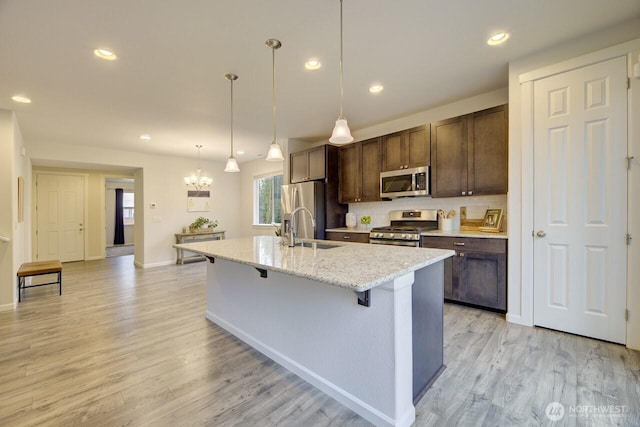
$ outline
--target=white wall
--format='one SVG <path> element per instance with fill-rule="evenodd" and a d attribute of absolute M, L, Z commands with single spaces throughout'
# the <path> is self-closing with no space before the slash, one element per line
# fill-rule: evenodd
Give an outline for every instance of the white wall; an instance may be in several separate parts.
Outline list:
<path fill-rule="evenodd" d="M 274 235 L 274 227 L 268 226 L 255 226 L 253 223 L 253 180 L 257 177 L 266 175 L 283 174 L 284 162 L 269 162 L 262 158 L 249 162 L 240 164 L 240 176 L 241 180 L 240 187 L 240 204 L 238 214 L 239 221 L 241 225 L 238 236 L 243 237 L 261 235 Z M 283 153 L 286 159 L 289 154 Z"/>
<path fill-rule="evenodd" d="M 27 147 L 34 161 L 60 162 L 65 164 L 92 165 L 97 168 L 110 170 L 117 166 L 134 171 L 136 200 L 135 255 L 135 265 L 146 267 L 169 264 L 175 262 L 176 254 L 172 246 L 175 242 L 174 235 L 200 215 L 219 220 L 221 229 L 225 229 L 229 238 L 240 235 L 240 221 L 237 214 L 240 210 L 240 175 L 223 173 L 224 163 L 202 160 L 201 165 L 204 172 L 213 178 L 211 211 L 207 213 L 201 212 L 187 213 L 187 191 L 182 178 L 194 172 L 197 164 L 196 152 L 192 158 L 172 157 L 84 146 L 43 142 L 30 142 Z M 156 207 L 151 209 L 151 203 L 155 203 Z"/>
<path fill-rule="evenodd" d="M 0 109 L 0 235 L 9 238 L 11 242 L 0 242 L 0 311 L 12 309 L 15 307 L 16 295 L 16 274 L 19 267 L 27 259 L 26 255 L 29 247 L 28 238 L 28 229 L 25 225 L 29 220 L 28 202 L 29 194 L 29 173 L 30 165 L 27 158 L 23 154 L 23 139 L 17 122 L 13 112 Z M 24 218 L 23 222 L 18 222 L 18 200 L 17 183 L 19 175 L 25 179 L 24 209 Z"/>

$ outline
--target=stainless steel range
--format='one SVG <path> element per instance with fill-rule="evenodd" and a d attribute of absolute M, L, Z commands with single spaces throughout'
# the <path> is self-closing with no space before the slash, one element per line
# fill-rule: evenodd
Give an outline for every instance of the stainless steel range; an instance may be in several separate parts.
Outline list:
<path fill-rule="evenodd" d="M 403 211 L 391 211 L 390 216 L 390 226 L 382 227 L 376 227 L 371 230 L 369 236 L 371 244 L 380 244 L 402 246 L 419 247 L 421 238 L 420 233 L 427 230 L 434 230 L 438 228 L 437 210 L 407 210 Z"/>

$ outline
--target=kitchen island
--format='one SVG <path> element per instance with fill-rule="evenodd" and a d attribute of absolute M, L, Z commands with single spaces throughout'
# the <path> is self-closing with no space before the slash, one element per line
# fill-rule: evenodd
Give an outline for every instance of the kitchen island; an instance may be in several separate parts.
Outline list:
<path fill-rule="evenodd" d="M 319 241 L 309 241 L 292 248 L 281 244 L 281 238 L 267 236 L 192 243 L 177 246 L 208 257 L 207 284 L 207 318 L 315 386 L 376 425 L 410 426 L 415 418 L 414 403 L 442 369 L 443 260 L 453 255 L 454 251 Z"/>

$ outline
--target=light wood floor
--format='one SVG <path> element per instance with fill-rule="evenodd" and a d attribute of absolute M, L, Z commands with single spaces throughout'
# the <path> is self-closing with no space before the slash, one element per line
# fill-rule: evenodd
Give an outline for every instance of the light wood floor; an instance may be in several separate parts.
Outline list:
<path fill-rule="evenodd" d="M 115 426 L 237 425 L 250 426 L 361 426 L 370 425 L 359 416 L 204 319 L 205 305 L 205 263 L 135 270 L 131 255 L 96 261 L 64 264 L 63 295 L 58 297 L 56 286 L 27 289 L 16 311 L 0 313 L 0 426 L 70 425 Z M 615 345 L 547 330 L 507 324 L 502 316 L 461 306 L 445 305 L 445 363 L 449 366 L 417 406 L 417 426 L 433 426 L 640 425 L 640 353 Z M 568 413 L 571 405 L 624 405 L 622 416 L 571 417 Z M 545 416 L 546 405 L 555 400 L 565 405 L 567 413 L 561 421 L 553 423 Z"/>

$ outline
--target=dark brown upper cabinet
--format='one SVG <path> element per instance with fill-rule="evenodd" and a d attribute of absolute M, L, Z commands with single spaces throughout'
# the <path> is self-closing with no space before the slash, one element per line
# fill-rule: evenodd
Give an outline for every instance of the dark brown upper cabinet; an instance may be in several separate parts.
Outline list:
<path fill-rule="evenodd" d="M 374 138 L 374 139 L 358 142 L 341 147 L 339 153 L 339 203 L 345 203 L 380 201 L 380 189 L 379 178 L 381 167 L 381 138 Z"/>
<path fill-rule="evenodd" d="M 508 132 L 507 104 L 466 115 L 431 123 L 431 197 L 448 197 L 499 194 L 506 194 L 508 186 Z"/>
<path fill-rule="evenodd" d="M 387 135 L 382 137 L 382 171 L 389 171 L 430 165 L 430 138 L 428 126 L 417 127 Z"/>
<path fill-rule="evenodd" d="M 290 183 L 296 183 L 308 181 L 321 180 L 325 179 L 326 175 L 326 151 L 325 146 L 321 146 L 300 152 L 292 153 L 290 156 Z"/>

